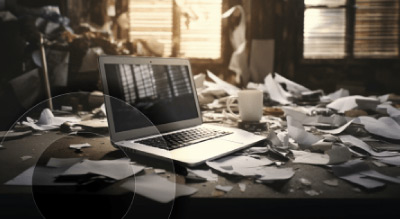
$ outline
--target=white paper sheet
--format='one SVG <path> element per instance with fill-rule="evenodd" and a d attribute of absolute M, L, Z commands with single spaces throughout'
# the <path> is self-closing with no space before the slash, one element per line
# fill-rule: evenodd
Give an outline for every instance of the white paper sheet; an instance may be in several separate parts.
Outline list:
<path fill-rule="evenodd" d="M 242 183 L 239 183 L 238 185 L 241 192 L 245 192 L 246 190 L 246 184 Z"/>
<path fill-rule="evenodd" d="M 343 132 L 345 130 L 352 124 L 354 120 L 352 120 L 348 122 L 340 127 L 339 127 L 335 129 L 328 129 L 330 130 L 322 129 L 318 129 L 319 131 L 330 134 L 339 134 Z"/>
<path fill-rule="evenodd" d="M 385 175 L 373 170 L 368 170 L 370 171 L 365 171 L 361 173 L 362 175 L 375 179 L 382 180 L 388 182 L 399 184 L 400 184 L 400 179 L 398 178 Z"/>
<path fill-rule="evenodd" d="M 144 168 L 143 166 L 135 165 L 131 165 L 129 160 L 103 160 L 97 161 L 89 160 L 85 160 L 82 162 L 76 164 L 72 166 L 62 174 L 63 176 L 70 175 L 82 175 L 91 173 L 106 176 L 114 179 L 119 180 L 126 178 L 135 174 L 143 170 Z"/>
<path fill-rule="evenodd" d="M 82 161 L 84 159 L 82 158 L 50 158 L 46 165 L 48 167 L 60 168 L 61 167 L 68 167 L 73 165 L 77 163 Z"/>
<path fill-rule="evenodd" d="M 363 161 L 359 160 L 352 160 L 341 165 L 337 165 L 332 167 L 333 173 L 340 178 L 361 186 L 368 189 L 373 189 L 381 187 L 385 185 L 384 183 L 370 178 L 366 178 L 365 175 L 362 175 L 362 172 L 369 171 L 370 169 L 368 165 Z"/>
<path fill-rule="evenodd" d="M 377 111 L 383 112 L 386 113 L 392 118 L 399 124 L 400 124 L 400 110 L 396 108 L 391 105 L 387 104 L 382 104 L 377 106 Z"/>
<path fill-rule="evenodd" d="M 177 197 L 191 195 L 197 192 L 197 189 L 183 185 L 172 182 L 164 178 L 154 174 L 155 175 L 148 175 L 138 176 L 127 181 L 122 184 L 121 187 L 134 192 L 140 195 L 153 200 L 163 203 L 167 203 L 173 200 Z"/>
<path fill-rule="evenodd" d="M 396 156 L 400 155 L 399 153 L 386 151 L 381 152 L 377 152 L 373 150 L 370 146 L 361 140 L 351 135 L 341 135 L 340 138 L 343 143 L 350 143 L 351 145 L 361 149 L 367 152 L 373 156 L 378 157 L 387 157 Z"/>
<path fill-rule="evenodd" d="M 261 177 L 257 179 L 262 182 L 266 182 L 280 180 L 287 180 L 293 177 L 295 173 L 293 169 L 291 168 L 284 168 L 268 167 L 264 167 L 258 171 L 258 173 Z"/>
<path fill-rule="evenodd" d="M 259 160 L 251 157 L 243 156 L 228 156 L 214 161 L 208 161 L 206 162 L 208 166 L 220 172 L 230 174 L 236 175 L 240 175 L 237 170 L 245 168 L 259 167 L 271 164 L 269 160 Z"/>
<path fill-rule="evenodd" d="M 382 117 L 378 119 L 377 119 L 370 117 L 364 116 L 360 116 L 354 120 L 354 123 L 362 124 L 368 132 L 376 135 L 391 139 L 400 140 L 400 124 L 397 123 L 393 118 L 389 117 Z"/>
<path fill-rule="evenodd" d="M 338 111 L 339 113 L 343 113 L 346 111 L 354 109 L 358 107 L 362 108 L 366 108 L 363 106 L 360 107 L 356 100 L 360 100 L 369 101 L 375 103 L 377 105 L 379 101 L 375 98 L 372 98 L 360 96 L 356 95 L 358 96 L 350 96 L 339 98 L 327 105 L 327 107 Z"/>
<path fill-rule="evenodd" d="M 238 92 L 240 89 L 235 86 L 224 81 L 212 73 L 213 72 L 207 71 L 207 75 L 216 83 L 219 88 L 223 90 L 230 95 L 236 96 Z"/>
<path fill-rule="evenodd" d="M 377 159 L 381 162 L 387 164 L 399 167 L 400 165 L 400 156 L 396 156 L 394 157 L 380 157 L 375 159 Z"/>
<path fill-rule="evenodd" d="M 75 117 L 55 117 L 51 111 L 50 109 L 46 108 L 41 113 L 39 120 L 35 123 L 29 117 L 28 122 L 23 122 L 23 124 L 31 127 L 36 130 L 42 131 L 58 129 L 64 122 L 73 122 L 73 123 L 81 121 L 79 118 Z"/>
<path fill-rule="evenodd" d="M 299 94 L 303 92 L 307 92 L 311 91 L 307 88 L 288 79 L 284 77 L 277 73 L 275 73 L 275 81 L 281 84 L 285 84 L 288 91 L 295 94 Z"/>
<path fill-rule="evenodd" d="M 334 92 L 329 94 L 326 96 L 321 98 L 321 100 L 333 101 L 343 97 L 346 97 L 350 95 L 349 91 L 346 89 L 341 88 L 341 89 L 338 90 Z"/>
<path fill-rule="evenodd" d="M 264 80 L 264 84 L 265 88 L 269 94 L 271 99 L 281 104 L 286 105 L 291 103 L 288 99 L 288 97 L 291 97 L 291 94 L 290 94 L 283 89 L 280 84 L 276 82 L 272 76 L 272 74 L 269 74 Z"/>
<path fill-rule="evenodd" d="M 227 186 L 217 185 L 215 188 L 215 189 L 226 192 L 226 193 L 232 190 L 234 188 L 231 186 Z"/>
<path fill-rule="evenodd" d="M 204 179 L 208 181 L 212 181 L 213 182 L 218 181 L 218 175 L 211 172 L 213 171 L 209 170 L 199 170 L 187 169 L 188 173 L 194 174 L 196 176 Z"/>
<path fill-rule="evenodd" d="M 304 128 L 300 122 L 290 116 L 287 116 L 287 121 L 289 136 L 302 146 L 308 147 L 322 139 L 320 136 L 316 136 L 308 132 L 306 132 Z"/>
<path fill-rule="evenodd" d="M 228 68 L 236 73 L 236 82 L 240 82 L 240 77 L 243 77 L 246 82 L 249 78 L 249 70 L 247 62 L 248 58 L 246 51 L 246 45 L 247 43 L 245 35 L 246 31 L 246 17 L 244 8 L 240 5 L 236 5 L 224 13 L 223 12 L 222 18 L 226 18 L 232 15 L 235 10 L 239 10 L 241 15 L 241 19 L 239 24 L 233 31 L 230 37 L 231 44 L 234 50 Z"/>
<path fill-rule="evenodd" d="M 87 148 L 92 146 L 88 143 L 85 143 L 81 144 L 72 144 L 68 147 L 72 149 L 77 149 L 79 150 L 83 148 Z"/>
<path fill-rule="evenodd" d="M 347 148 L 343 147 L 339 147 L 327 151 L 326 154 L 316 153 L 311 152 L 301 151 L 292 150 L 293 156 L 294 154 L 295 159 L 292 163 L 300 163 L 318 165 L 322 165 L 337 164 L 342 163 L 348 161 L 351 157 L 351 153 Z"/>

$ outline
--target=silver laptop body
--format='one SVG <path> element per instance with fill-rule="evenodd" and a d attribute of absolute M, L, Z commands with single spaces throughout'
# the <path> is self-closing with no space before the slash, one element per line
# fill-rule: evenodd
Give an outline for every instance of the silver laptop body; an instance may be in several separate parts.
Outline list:
<path fill-rule="evenodd" d="M 222 127 L 217 125 L 203 124 L 195 87 L 189 61 L 185 59 L 173 58 L 151 58 L 124 56 L 99 56 L 99 66 L 105 97 L 105 104 L 111 141 L 117 147 L 134 152 L 165 159 L 177 161 L 188 166 L 194 166 L 245 148 L 266 138 L 240 129 Z M 144 140 L 161 135 L 166 135 L 198 128 L 203 128 L 222 131 L 229 134 L 174 149 L 165 149 L 140 143 Z M 116 103 L 114 98 L 120 99 L 142 113 L 142 115 L 134 112 L 129 115 L 124 115 L 125 111 Z M 147 121 L 143 117 L 147 117 L 151 124 Z M 134 118 L 136 114 L 138 118 Z"/>

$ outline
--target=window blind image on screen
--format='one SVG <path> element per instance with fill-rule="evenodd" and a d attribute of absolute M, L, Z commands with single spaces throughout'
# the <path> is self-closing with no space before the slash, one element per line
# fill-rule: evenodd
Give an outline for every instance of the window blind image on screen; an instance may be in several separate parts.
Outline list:
<path fill-rule="evenodd" d="M 105 71 L 107 79 L 108 95 L 123 100 L 133 106 L 150 119 L 154 125 L 159 125 L 171 123 L 179 121 L 197 118 L 198 115 L 194 96 L 195 94 L 192 89 L 188 66 L 168 65 L 153 65 L 143 64 L 139 65 L 119 64 L 105 64 Z M 136 117 L 132 112 L 124 112 L 124 107 L 119 107 L 117 101 L 111 101 L 114 123 L 119 125 L 115 129 L 116 133 L 132 129 L 143 128 L 149 126 L 148 121 L 141 121 L 143 117 L 137 115 L 137 119 L 131 117 Z M 135 121 L 134 123 L 125 121 Z"/>

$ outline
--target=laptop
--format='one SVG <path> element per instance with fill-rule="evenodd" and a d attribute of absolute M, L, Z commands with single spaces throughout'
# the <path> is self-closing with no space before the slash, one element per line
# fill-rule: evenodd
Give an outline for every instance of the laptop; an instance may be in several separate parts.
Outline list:
<path fill-rule="evenodd" d="M 133 152 L 164 159 L 176 161 L 187 166 L 195 166 L 245 148 L 265 139 L 265 137 L 239 129 L 220 126 L 202 122 L 202 118 L 190 64 L 188 60 L 177 58 L 153 58 L 122 56 L 99 56 L 99 66 L 105 97 L 105 105 L 109 127 L 110 139 L 113 145 L 125 151 Z"/>

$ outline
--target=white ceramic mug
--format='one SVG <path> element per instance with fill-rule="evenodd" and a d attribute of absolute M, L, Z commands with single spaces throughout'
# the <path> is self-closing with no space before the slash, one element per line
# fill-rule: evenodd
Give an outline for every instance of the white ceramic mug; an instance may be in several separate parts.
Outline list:
<path fill-rule="evenodd" d="M 227 99 L 227 109 L 230 114 L 235 117 L 242 120 L 243 121 L 255 122 L 260 121 L 261 118 L 263 113 L 263 92 L 260 90 L 241 90 L 243 91 L 239 91 L 237 96 L 232 96 Z M 235 114 L 232 110 L 231 107 L 235 105 L 237 105 L 233 103 L 237 100 L 238 101 L 239 115 Z"/>

